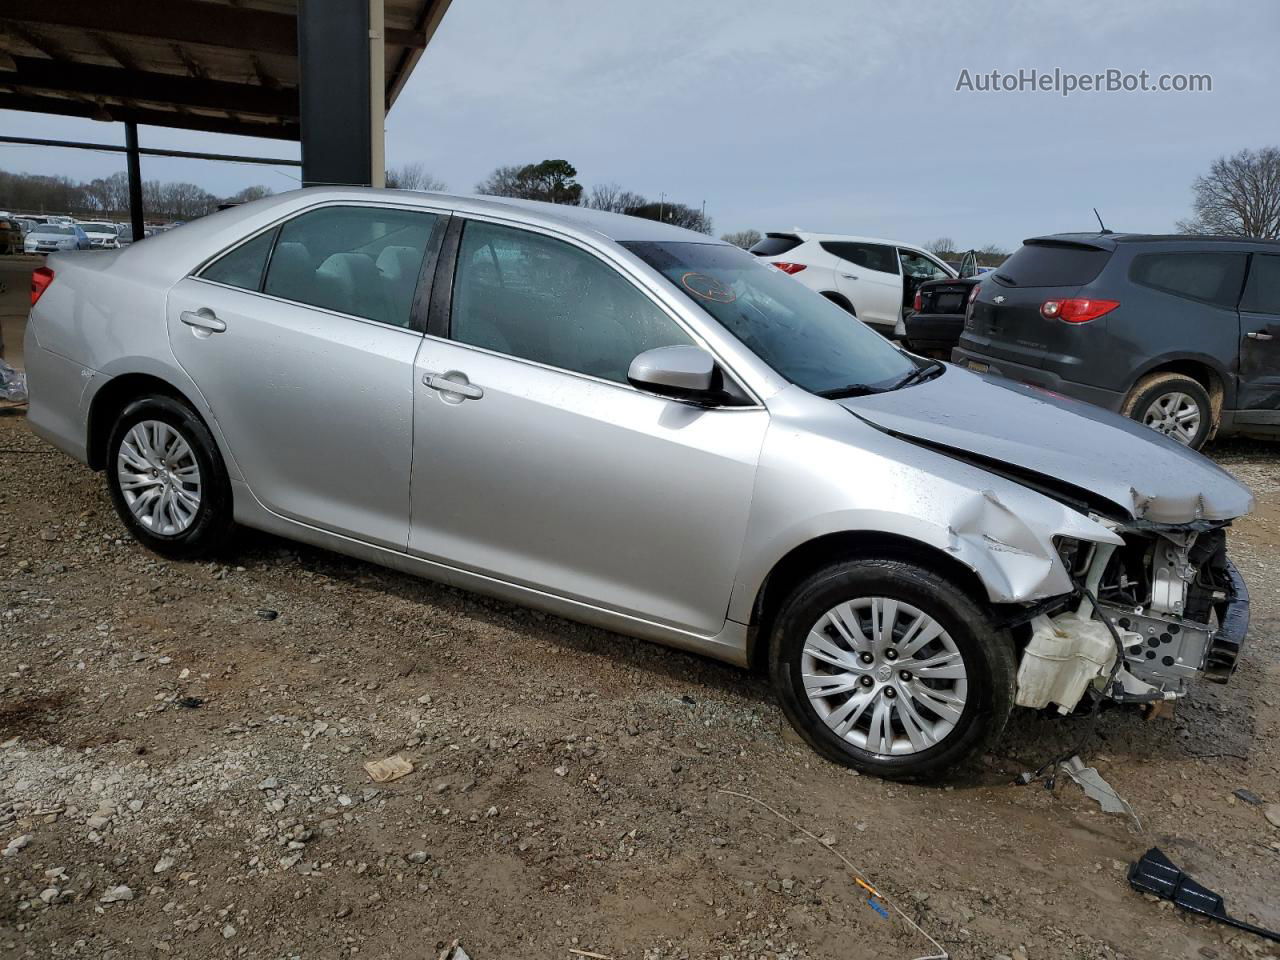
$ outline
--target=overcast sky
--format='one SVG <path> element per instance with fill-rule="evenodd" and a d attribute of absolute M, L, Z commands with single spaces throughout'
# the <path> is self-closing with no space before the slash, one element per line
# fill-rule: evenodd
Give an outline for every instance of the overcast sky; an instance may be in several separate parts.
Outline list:
<path fill-rule="evenodd" d="M 913 2 L 704 0 L 565 0 L 455 0 L 387 122 L 388 164 L 419 160 L 457 192 L 469 192 L 496 165 L 562 157 L 576 165 L 582 184 L 613 182 L 647 195 L 706 205 L 717 230 L 803 228 L 924 242 L 943 234 L 966 246 L 994 243 L 1009 247 L 1028 235 L 1092 227 L 1096 205 L 1111 229 L 1165 231 L 1188 213 L 1191 180 L 1218 155 L 1278 143 L 1276 92 L 1280 87 L 1280 4 L 1272 0 L 1075 0 L 1071 4 L 983 0 Z M 1051 71 L 1210 74 L 1211 93 L 956 92 L 959 77 L 1019 69 Z M 192 180 L 223 196 L 254 182 L 289 190 L 297 170 L 144 158 L 144 177 Z M 42 148 L 1 146 L 0 169 L 92 178 L 123 168 L 121 157 Z M 20 135 L 123 141 L 120 126 L 0 111 L 0 129 Z M 295 144 L 143 128 L 143 145 L 297 156 Z"/>

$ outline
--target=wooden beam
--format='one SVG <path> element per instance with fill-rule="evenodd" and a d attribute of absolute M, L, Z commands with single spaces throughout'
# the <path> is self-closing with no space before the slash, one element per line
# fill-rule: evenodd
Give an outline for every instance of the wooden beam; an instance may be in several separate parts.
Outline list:
<path fill-rule="evenodd" d="M 59 63 L 28 57 L 14 57 L 18 71 L 4 75 L 4 84 L 30 89 L 126 99 L 293 119 L 298 116 L 298 96 L 295 90 L 272 91 L 254 84 L 245 84 L 194 78 L 172 74 L 150 73 L 72 63 Z"/>
<path fill-rule="evenodd" d="M 293 15 L 193 0 L 129 0 L 125 2 L 99 2 L 88 0 L 5 0 L 0 12 L 0 26 L 7 21 L 52 25 L 148 38 L 162 41 L 201 44 L 292 56 L 297 56 L 297 24 Z M 428 37 L 421 30 L 389 30 L 386 36 L 387 43 L 409 47 L 424 47 Z"/>
<path fill-rule="evenodd" d="M 299 126 L 294 118 L 282 123 L 257 123 L 234 119 L 149 109 L 144 107 L 131 108 L 108 103 L 105 107 L 115 121 L 133 121 L 141 125 L 156 126 L 272 139 L 296 141 L 300 138 Z M 23 92 L 7 93 L 0 91 L 0 109 L 90 118 L 100 109 L 94 104 L 74 99 L 43 96 Z M 4 85 L 3 77 L 0 77 L 0 85 Z"/>

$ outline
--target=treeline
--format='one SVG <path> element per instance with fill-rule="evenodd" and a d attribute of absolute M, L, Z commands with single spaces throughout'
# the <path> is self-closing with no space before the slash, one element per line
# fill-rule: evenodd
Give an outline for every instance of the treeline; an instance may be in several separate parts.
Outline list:
<path fill-rule="evenodd" d="M 16 173 L 0 171 L 0 209 L 12 212 L 68 214 L 87 219 L 127 220 L 129 215 L 128 176 L 123 172 L 85 182 L 78 182 L 66 177 Z M 247 201 L 271 194 L 271 190 L 263 185 L 249 187 L 229 197 L 219 197 L 191 182 L 148 180 L 143 182 L 143 207 L 148 220 L 191 220 L 214 211 L 221 203 Z"/>

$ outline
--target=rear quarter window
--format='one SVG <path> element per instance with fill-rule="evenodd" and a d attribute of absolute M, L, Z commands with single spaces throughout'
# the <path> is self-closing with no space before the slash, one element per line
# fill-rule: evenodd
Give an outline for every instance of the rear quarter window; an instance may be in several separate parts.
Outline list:
<path fill-rule="evenodd" d="M 1081 245 L 1067 244 L 1027 243 L 1018 250 L 995 271 L 995 278 L 1010 285 L 1021 287 L 1064 286 L 1079 286 L 1092 282 L 1099 274 L 1110 258 L 1111 251 Z"/>
<path fill-rule="evenodd" d="M 751 247 L 748 251 L 757 257 L 769 257 L 778 256 L 788 252 L 802 243 L 802 239 L 794 235 L 778 234 L 768 234 Z"/>
<path fill-rule="evenodd" d="M 897 251 L 894 247 L 878 244 L 843 241 L 827 241 L 820 244 L 823 250 L 835 256 L 862 267 L 879 272 L 894 274 L 899 274 Z"/>
<path fill-rule="evenodd" d="M 1246 258 L 1245 253 L 1188 251 L 1178 252 L 1142 254 L 1134 257 L 1129 275 L 1132 282 L 1176 296 L 1234 308 L 1239 299 L 1244 278 Z"/>

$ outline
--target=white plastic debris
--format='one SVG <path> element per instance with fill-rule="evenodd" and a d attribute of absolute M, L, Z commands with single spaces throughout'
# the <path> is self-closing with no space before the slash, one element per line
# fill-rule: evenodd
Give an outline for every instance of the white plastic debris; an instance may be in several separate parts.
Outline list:
<path fill-rule="evenodd" d="M 1098 802 L 1105 813 L 1120 813 L 1128 815 L 1141 830 L 1141 822 L 1128 802 L 1119 795 L 1094 767 L 1086 766 L 1077 754 L 1061 764 L 1059 768 L 1078 785 L 1088 797 Z"/>
<path fill-rule="evenodd" d="M 11 402 L 23 403 L 28 400 L 26 372 L 19 371 L 0 359 L 0 400 Z"/>

